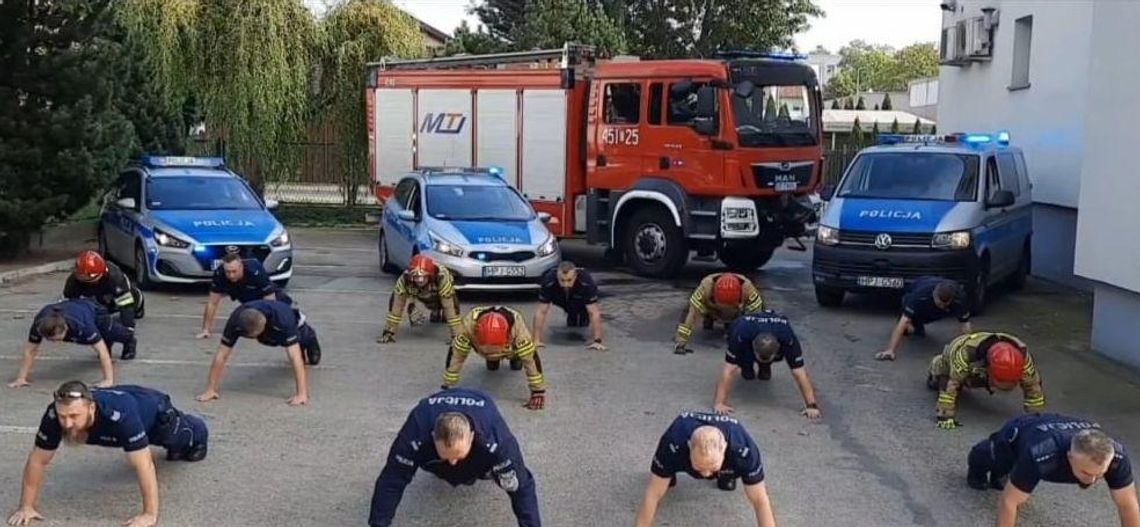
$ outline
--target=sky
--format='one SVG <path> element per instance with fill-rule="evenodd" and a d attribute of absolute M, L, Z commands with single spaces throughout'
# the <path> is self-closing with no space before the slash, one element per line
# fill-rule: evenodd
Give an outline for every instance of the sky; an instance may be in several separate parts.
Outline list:
<path fill-rule="evenodd" d="M 825 17 L 813 19 L 809 30 L 796 36 L 795 41 L 801 51 L 811 51 L 819 44 L 834 52 L 852 40 L 861 39 L 874 44 L 885 44 L 898 48 L 916 42 L 937 42 L 940 36 L 941 12 L 938 6 L 940 0 L 814 0 L 826 13 Z M 464 18 L 474 25 L 479 21 L 466 13 L 471 0 L 394 0 L 395 4 L 418 18 L 449 34 Z M 316 9 L 327 0 L 304 0 Z"/>

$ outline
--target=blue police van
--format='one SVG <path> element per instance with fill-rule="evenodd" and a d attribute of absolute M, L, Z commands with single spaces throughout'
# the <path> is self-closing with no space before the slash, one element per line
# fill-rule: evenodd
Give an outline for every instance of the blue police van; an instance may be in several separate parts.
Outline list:
<path fill-rule="evenodd" d="M 817 231 L 811 267 L 818 304 L 831 307 L 841 305 L 846 292 L 901 291 L 920 276 L 938 276 L 960 281 L 968 292 L 972 310 L 977 313 L 984 307 L 988 288 L 1004 279 L 1014 288 L 1022 286 L 1030 270 L 1032 233 L 1031 186 L 1022 150 L 1011 145 L 1008 132 L 990 133 L 960 133 L 943 136 L 880 135 L 878 145 L 859 151 L 837 185 L 823 188 L 821 198 L 828 202 Z"/>
<path fill-rule="evenodd" d="M 274 281 L 283 287 L 292 275 L 293 258 L 291 241 L 285 227 L 269 212 L 278 206 L 273 200 L 262 200 L 243 178 L 227 168 L 220 157 L 145 157 L 125 168 L 104 197 L 98 231 L 99 250 L 107 257 L 133 270 L 136 283 L 144 289 L 158 283 L 192 283 L 209 281 L 226 253 L 235 252 L 246 258 L 254 258 L 261 262 Z"/>

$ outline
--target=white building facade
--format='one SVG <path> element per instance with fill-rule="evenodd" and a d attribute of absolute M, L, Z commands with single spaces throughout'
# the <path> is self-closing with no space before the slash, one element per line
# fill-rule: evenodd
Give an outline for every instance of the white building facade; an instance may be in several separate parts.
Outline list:
<path fill-rule="evenodd" d="M 1009 130 L 1013 142 L 1024 149 L 1034 193 L 1033 274 L 1094 291 L 1093 349 L 1140 368 L 1140 346 L 1134 345 L 1130 329 L 1140 317 L 1140 247 L 1126 235 L 1140 225 L 1140 176 L 1134 172 L 1133 152 L 1140 151 L 1140 130 L 1132 122 L 1140 112 L 1140 101 L 1133 92 L 1140 75 L 1140 61 L 1134 54 L 1140 47 L 1140 2 L 1028 2 L 1013 0 L 943 0 L 943 28 L 938 103 L 940 132 Z"/>

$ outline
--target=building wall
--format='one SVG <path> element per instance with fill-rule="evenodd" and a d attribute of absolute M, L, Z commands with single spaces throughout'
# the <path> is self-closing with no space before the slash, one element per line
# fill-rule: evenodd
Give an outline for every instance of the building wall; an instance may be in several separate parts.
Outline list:
<path fill-rule="evenodd" d="M 993 35 L 993 56 L 990 62 L 974 62 L 962 67 L 940 66 L 938 104 L 938 130 L 943 131 L 1009 131 L 1013 142 L 1024 150 L 1036 201 L 1033 273 L 1051 280 L 1085 288 L 1091 284 L 1073 275 L 1076 240 L 1076 208 L 1079 204 L 1085 143 L 1086 94 L 1090 84 L 1087 73 L 1090 53 L 1093 2 L 1028 2 L 1009 0 L 958 0 L 958 11 L 943 14 L 943 27 L 951 26 L 955 21 L 982 15 L 981 7 L 997 7 L 999 20 Z M 1016 20 L 1025 16 L 1033 16 L 1028 88 L 1011 90 Z"/>
<path fill-rule="evenodd" d="M 1140 317 L 1140 294 L 1111 286 L 1098 283 L 1094 290 L 1094 299 L 1091 342 L 1093 350 L 1136 368 L 1140 368 L 1140 351 L 1136 344 L 1136 324 Z"/>
<path fill-rule="evenodd" d="M 841 56 L 832 54 L 818 54 L 812 53 L 808 55 L 807 63 L 815 70 L 819 83 L 821 87 L 826 87 L 832 77 L 840 71 Z M 831 71 L 829 72 L 828 66 L 831 66 Z"/>

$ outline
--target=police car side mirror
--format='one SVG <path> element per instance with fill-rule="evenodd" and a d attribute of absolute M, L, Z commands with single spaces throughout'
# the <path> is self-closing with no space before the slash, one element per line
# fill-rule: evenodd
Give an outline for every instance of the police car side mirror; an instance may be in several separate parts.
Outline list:
<path fill-rule="evenodd" d="M 548 223 L 552 219 L 552 215 L 550 213 L 544 212 L 539 212 L 538 211 L 537 216 L 540 221 L 544 223 Z"/>
<path fill-rule="evenodd" d="M 279 208 L 280 204 L 277 200 L 269 199 L 265 199 L 265 206 L 267 210 L 275 210 Z"/>
<path fill-rule="evenodd" d="M 417 221 L 416 215 L 413 211 L 405 209 L 401 210 L 397 213 L 398 218 L 405 221 Z"/>
<path fill-rule="evenodd" d="M 998 208 L 1009 207 L 1015 203 L 1015 199 L 1013 193 L 1007 190 L 998 190 L 987 202 L 987 207 L 992 208 Z"/>
<path fill-rule="evenodd" d="M 116 205 L 121 208 L 126 209 L 136 209 L 136 203 L 134 198 L 127 197 L 125 198 L 121 198 L 116 201 Z"/>
<path fill-rule="evenodd" d="M 819 198 L 823 201 L 829 201 L 833 198 L 836 189 L 834 185 L 825 185 L 820 189 L 819 194 Z"/>

